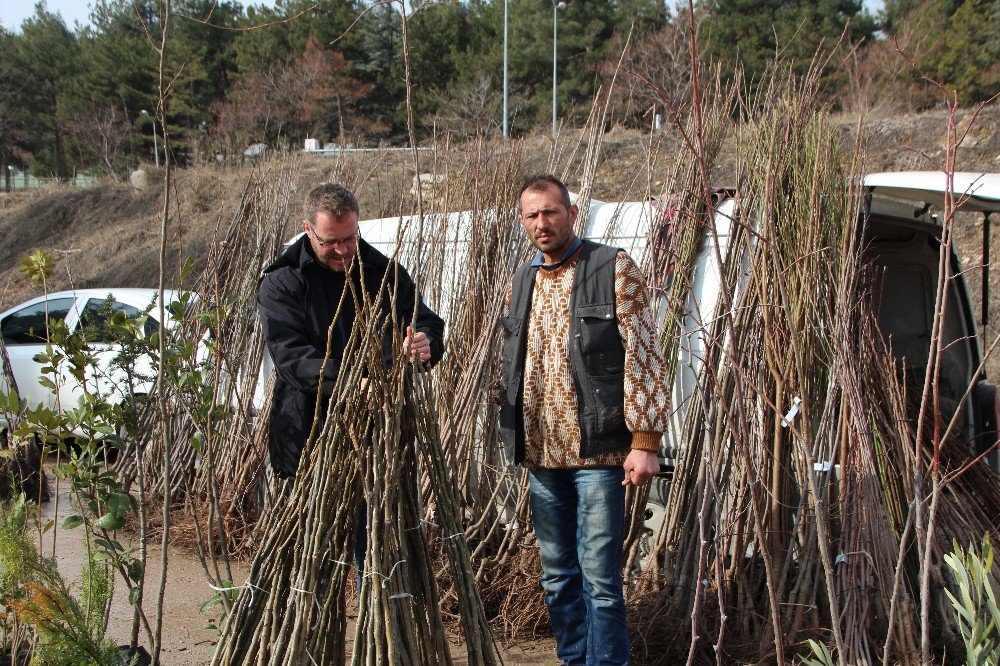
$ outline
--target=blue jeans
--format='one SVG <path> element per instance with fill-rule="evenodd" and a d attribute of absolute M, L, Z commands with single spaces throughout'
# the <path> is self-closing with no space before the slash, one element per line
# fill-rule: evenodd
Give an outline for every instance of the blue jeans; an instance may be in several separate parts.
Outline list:
<path fill-rule="evenodd" d="M 624 535 L 624 469 L 606 467 L 585 469 L 534 469 L 530 475 L 531 506 L 535 533 L 539 543 L 542 571 L 542 585 L 560 660 L 567 666 L 628 665 L 630 654 L 621 570 Z"/>

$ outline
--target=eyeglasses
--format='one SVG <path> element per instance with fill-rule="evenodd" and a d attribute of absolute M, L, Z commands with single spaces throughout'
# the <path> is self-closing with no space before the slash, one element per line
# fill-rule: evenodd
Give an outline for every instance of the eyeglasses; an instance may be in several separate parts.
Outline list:
<path fill-rule="evenodd" d="M 348 248 L 356 246 L 360 237 L 359 231 L 345 238 L 337 238 L 325 239 L 319 236 L 313 226 L 309 224 L 309 227 L 318 245 L 321 247 L 333 246 L 334 247 L 339 245 Z"/>

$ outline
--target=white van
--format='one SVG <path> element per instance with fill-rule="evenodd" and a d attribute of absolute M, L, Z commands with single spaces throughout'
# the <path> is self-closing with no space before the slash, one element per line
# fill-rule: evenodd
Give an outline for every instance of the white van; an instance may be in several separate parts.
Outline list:
<path fill-rule="evenodd" d="M 865 177 L 866 255 L 881 283 L 872 287 L 878 299 L 878 324 L 905 373 L 919 378 L 927 364 L 938 270 L 940 227 L 937 219 L 943 214 L 947 180 L 943 172 L 872 173 Z M 1000 413 L 997 390 L 982 373 L 968 390 L 984 358 L 977 325 L 988 320 L 989 288 L 988 284 L 990 213 L 1000 210 L 1000 174 L 956 173 L 951 185 L 961 212 L 982 214 L 983 237 L 981 322 L 977 322 L 967 284 L 954 250 L 950 259 L 955 277 L 949 285 L 949 303 L 943 328 L 944 344 L 940 389 L 942 411 L 953 413 L 964 400 L 962 430 L 975 454 L 991 451 L 984 463 L 1000 470 L 1000 455 L 992 450 L 997 440 L 997 424 Z M 714 195 L 714 232 L 704 232 L 681 325 L 676 374 L 672 389 L 671 422 L 661 447 L 661 475 L 652 482 L 645 517 L 646 535 L 655 534 L 663 518 L 672 470 L 689 401 L 695 390 L 708 346 L 707 331 L 717 312 L 723 279 L 717 257 L 726 258 L 736 204 L 731 191 L 719 190 Z M 447 319 L 455 301 L 464 297 L 453 290 L 469 252 L 473 212 L 426 215 L 422 226 L 414 216 L 366 220 L 359 223 L 362 237 L 387 256 L 395 256 L 418 278 L 425 301 Z M 614 203 L 590 200 L 583 236 L 627 250 L 642 267 L 652 232 L 662 232 L 665 223 L 664 207 L 653 201 Z M 493 224 L 519 224 L 512 211 L 477 211 L 476 215 L 494 216 Z M 436 275 L 423 270 L 416 256 L 418 246 L 424 256 L 444 256 L 448 260 L 434 262 Z M 511 273 L 516 267 L 515 248 L 495 248 L 509 256 Z M 264 381 L 259 381 L 256 403 L 262 404 Z M 660 297 L 660 318 L 666 314 L 666 302 Z M 265 357 L 265 379 L 271 371 L 270 359 Z M 499 494 L 516 498 L 516 491 Z M 667 285 L 651 284 L 654 290 Z M 507 485 L 516 484 L 512 476 Z"/>
<path fill-rule="evenodd" d="M 876 286 L 879 325 L 905 371 L 917 375 L 927 363 L 936 286 L 940 227 L 936 221 L 944 208 L 946 181 L 944 172 L 871 173 L 864 178 L 867 223 L 866 256 L 876 267 L 882 283 Z M 452 292 L 457 272 L 463 270 L 469 246 L 472 212 L 425 215 L 422 227 L 414 215 L 360 221 L 361 236 L 386 256 L 395 256 L 419 278 L 425 299 L 433 309 L 446 316 L 459 295 Z M 672 419 L 661 450 L 661 470 L 670 473 L 687 404 L 695 389 L 707 346 L 706 327 L 716 316 L 722 282 L 717 257 L 725 258 L 736 203 L 730 191 L 718 190 L 714 203 L 714 235 L 706 230 L 696 262 L 678 349 L 678 368 L 672 392 Z M 966 402 L 964 432 L 978 452 L 992 448 L 997 439 L 998 398 L 996 389 L 981 374 L 972 390 L 966 391 L 983 358 L 972 301 L 956 254 L 951 259 L 956 277 L 949 286 L 951 307 L 947 310 L 941 381 L 942 409 L 953 413 L 963 398 Z M 657 201 L 608 203 L 591 199 L 583 237 L 623 248 L 642 266 L 651 232 L 664 223 L 664 213 Z M 1000 209 L 1000 174 L 956 173 L 952 187 L 961 211 L 983 214 L 983 321 L 987 319 L 989 214 Z M 420 234 L 422 252 L 447 257 L 447 261 L 435 263 L 437 275 L 423 275 L 416 254 Z M 479 215 L 495 215 L 497 224 L 518 224 L 513 212 L 479 211 Z M 994 452 L 987 459 L 997 469 L 999 456 Z M 496 248 L 510 254 L 513 271 L 513 248 Z M 661 298 L 661 318 L 666 307 Z M 267 358 L 265 373 L 271 369 Z"/>
<path fill-rule="evenodd" d="M 905 372 L 921 376 L 927 363 L 938 274 L 940 227 L 937 219 L 943 214 L 948 184 L 944 172 L 871 173 L 863 181 L 871 203 L 867 254 L 876 266 L 883 268 L 879 296 L 878 324 Z M 982 286 L 982 307 L 978 321 L 959 259 L 953 249 L 950 259 L 953 278 L 950 282 L 944 321 L 939 390 L 943 411 L 953 413 L 965 399 L 965 434 L 977 453 L 992 450 L 997 440 L 998 401 L 996 387 L 986 382 L 985 372 L 981 373 L 972 389 L 967 391 L 983 360 L 983 350 L 978 328 L 989 320 L 989 266 L 990 214 L 1000 210 L 1000 174 L 955 173 L 952 184 L 952 193 L 959 211 L 982 215 L 982 263 L 978 270 Z M 994 450 L 987 458 L 993 468 L 998 470 L 998 455 Z M 976 275 L 976 267 L 965 267 L 971 276 Z"/>

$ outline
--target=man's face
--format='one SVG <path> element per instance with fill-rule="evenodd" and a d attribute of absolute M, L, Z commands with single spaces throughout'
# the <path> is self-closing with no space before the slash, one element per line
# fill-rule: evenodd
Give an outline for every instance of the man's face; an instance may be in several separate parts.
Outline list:
<path fill-rule="evenodd" d="M 563 253 L 575 237 L 574 226 L 579 208 L 574 204 L 567 209 L 562 202 L 560 190 L 554 186 L 550 186 L 541 191 L 527 190 L 522 193 L 520 201 L 521 208 L 520 221 L 530 240 L 544 256 L 548 264 L 561 260 Z"/>
<path fill-rule="evenodd" d="M 303 225 L 317 260 L 329 269 L 339 272 L 345 272 L 350 266 L 357 251 L 359 226 L 357 213 L 349 211 L 339 218 L 321 211 L 315 215 L 315 224 L 310 224 L 309 220 L 303 220 Z"/>

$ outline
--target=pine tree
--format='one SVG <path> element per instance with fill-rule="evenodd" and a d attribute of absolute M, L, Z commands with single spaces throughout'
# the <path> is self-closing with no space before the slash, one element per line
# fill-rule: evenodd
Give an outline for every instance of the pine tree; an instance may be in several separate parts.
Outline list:
<path fill-rule="evenodd" d="M 406 141 L 406 126 L 404 80 L 401 53 L 401 15 L 389 5 L 375 5 L 358 23 L 354 28 L 360 41 L 365 45 L 364 56 L 352 65 L 356 77 L 371 86 L 369 93 L 356 102 L 359 113 L 367 119 L 369 140 L 386 139 L 395 142 Z"/>
<path fill-rule="evenodd" d="M 916 86 L 925 76 L 941 83 L 949 90 L 958 93 L 961 104 L 969 104 L 985 100 L 1000 88 L 1000 26 L 1000 0 L 889 0 L 883 14 L 884 29 L 891 38 L 898 34 L 916 36 L 903 45 L 904 50 L 915 66 L 907 69 L 903 76 Z M 933 92 L 928 96 L 931 101 L 940 99 L 939 92 Z"/>
<path fill-rule="evenodd" d="M 727 71 L 731 74 L 739 63 L 748 80 L 758 80 L 767 70 L 769 65 L 779 57 L 796 71 L 804 72 L 809 66 L 818 48 L 831 49 L 846 34 L 846 47 L 871 38 L 876 28 L 875 18 L 864 10 L 861 0 L 814 0 L 790 3 L 779 0 L 709 0 L 705 5 L 707 16 L 701 31 L 708 41 L 708 50 L 713 59 L 726 64 Z"/>
<path fill-rule="evenodd" d="M 292 52 L 287 28 L 279 22 L 284 15 L 274 8 L 252 5 L 247 8 L 245 16 L 238 21 L 241 28 L 255 27 L 257 29 L 240 31 L 233 41 L 234 56 L 236 68 L 239 75 L 246 76 L 259 72 L 274 63 L 288 58 Z"/>
<path fill-rule="evenodd" d="M 60 16 L 46 11 L 44 3 L 39 3 L 33 16 L 25 20 L 21 27 L 21 33 L 16 39 L 13 59 L 18 75 L 25 84 L 20 87 L 19 102 L 32 111 L 26 129 L 33 155 L 32 170 L 36 175 L 64 177 L 72 173 L 67 158 L 63 125 L 67 103 L 66 84 L 80 73 L 79 46 L 75 35 L 68 30 Z"/>
<path fill-rule="evenodd" d="M 425 6 L 411 16 L 408 28 L 408 39 L 411 63 L 416 64 L 411 75 L 415 112 L 418 117 L 425 117 L 437 111 L 442 100 L 442 92 L 458 79 L 460 64 L 467 54 L 471 38 L 471 25 L 467 7 L 457 0 L 450 1 Z"/>
<path fill-rule="evenodd" d="M 139 2 L 131 0 L 96 0 L 91 15 L 91 26 L 84 30 L 80 38 L 82 70 L 79 76 L 67 86 L 75 107 L 85 117 L 90 110 L 109 106 L 121 110 L 125 121 L 140 130 L 131 136 L 131 141 L 126 150 L 127 161 L 133 164 L 137 156 L 151 156 L 153 149 L 152 125 L 141 114 L 142 109 L 153 115 L 156 109 L 156 55 L 147 39 L 144 24 L 151 32 L 158 29 L 159 16 L 153 1 Z"/>
<path fill-rule="evenodd" d="M 228 28 L 235 27 L 242 11 L 239 5 L 229 1 L 207 0 L 175 0 L 173 9 L 174 21 L 169 43 L 170 69 L 180 73 L 172 88 L 171 119 L 177 126 L 194 129 L 209 120 L 207 109 L 212 100 L 223 96 L 231 85 L 230 74 L 235 68 L 233 43 L 237 34 Z"/>
<path fill-rule="evenodd" d="M 21 93 L 26 83 L 17 71 L 16 58 L 17 36 L 0 27 L 0 173 L 2 173 L 3 189 L 11 189 L 11 173 L 8 167 L 24 167 L 30 155 L 30 149 L 26 127 L 30 114 L 27 107 L 21 102 Z"/>
<path fill-rule="evenodd" d="M 1000 50 L 997 43 L 997 13 L 1000 3 L 995 0 L 965 0 L 950 17 L 937 49 L 927 60 L 929 74 L 948 88 L 957 92 L 961 103 L 969 104 L 985 100 L 997 92 L 1000 87 Z"/>

